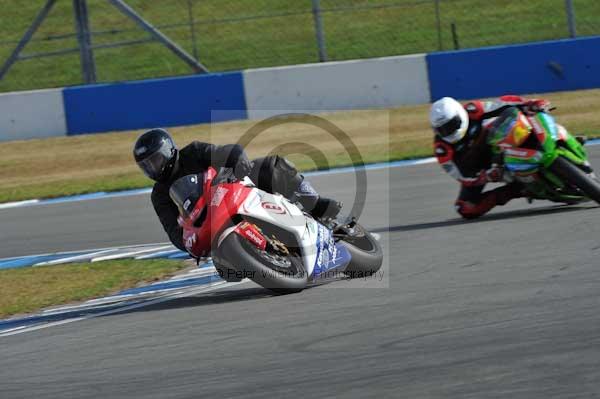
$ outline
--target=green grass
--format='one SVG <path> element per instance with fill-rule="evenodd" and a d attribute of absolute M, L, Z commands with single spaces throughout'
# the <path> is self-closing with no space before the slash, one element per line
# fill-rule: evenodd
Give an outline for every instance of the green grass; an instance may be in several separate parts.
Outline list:
<path fill-rule="evenodd" d="M 433 0 L 321 0 L 328 54 L 331 60 L 339 60 L 425 52 L 454 48 L 449 25 L 456 23 L 460 47 L 465 48 L 565 38 L 568 34 L 563 0 L 538 0 L 531 2 L 500 0 L 445 0 L 440 2 L 441 44 L 439 40 Z M 221 71 L 312 62 L 319 60 L 310 0 L 192 0 L 194 18 L 196 22 L 196 47 L 200 60 L 212 71 Z M 100 49 L 95 52 L 98 80 L 104 82 L 190 74 L 189 67 L 156 42 L 109 49 Z M 75 52 L 67 55 L 18 61 L 0 84 L 0 91 L 7 91 L 82 84 L 79 62 L 79 53 Z M 128 0 L 129 4 L 152 23 L 159 26 L 172 25 L 163 31 L 192 54 L 193 46 L 189 25 L 171 26 L 189 21 L 187 0 L 162 0 L 158 1 Z M 76 48 L 71 0 L 57 0 L 55 7 L 30 44 L 24 49 L 27 54 Z M 104 0 L 88 0 L 92 31 L 105 33 L 94 35 L 93 44 L 104 44 L 147 38 L 146 34 Z M 43 4 L 43 0 L 0 0 L 0 63 L 6 58 Z M 600 34 L 600 2 L 596 0 L 579 0 L 574 2 L 579 35 Z M 376 8 L 385 3 L 393 7 Z"/>
<path fill-rule="evenodd" d="M 148 260 L 144 261 L 124 260 L 100 262 L 0 270 L 0 319 L 13 315 L 33 312 L 42 308 L 91 299 L 103 296 L 136 286 L 141 283 L 147 283 L 162 279 L 187 266 L 182 261 L 164 260 Z"/>

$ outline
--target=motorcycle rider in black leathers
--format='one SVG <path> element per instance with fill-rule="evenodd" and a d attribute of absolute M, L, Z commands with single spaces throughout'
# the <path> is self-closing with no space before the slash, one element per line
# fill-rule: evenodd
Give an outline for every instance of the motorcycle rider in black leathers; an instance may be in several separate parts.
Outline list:
<path fill-rule="evenodd" d="M 441 167 L 461 184 L 460 192 L 455 204 L 456 211 L 464 218 L 469 219 L 476 218 L 486 213 L 496 206 L 504 205 L 512 199 L 523 197 L 522 188 L 518 183 L 512 183 L 506 180 L 501 160 L 493 157 L 491 149 L 486 140 L 488 129 L 493 128 L 493 121 L 510 107 L 517 107 L 526 113 L 547 112 L 550 108 L 550 103 L 542 99 L 526 99 L 519 96 L 507 95 L 493 101 L 473 101 L 463 105 L 449 96 L 438 100 L 431 105 L 430 122 L 435 134 L 434 143 L 434 152 Z M 510 183 L 483 193 L 485 185 L 491 182 L 505 182 Z"/>
<path fill-rule="evenodd" d="M 186 252 L 182 237 L 183 232 L 177 221 L 179 210 L 168 194 L 170 187 L 178 178 L 191 174 L 197 174 L 206 171 L 208 167 L 218 168 L 231 168 L 238 180 L 248 175 L 258 188 L 271 193 L 278 193 L 293 201 L 300 203 L 304 209 L 316 218 L 333 218 L 338 214 L 342 206 L 340 202 L 321 197 L 296 169 L 294 165 L 283 157 L 269 156 L 250 161 L 241 145 L 234 144 L 222 146 L 196 141 L 178 150 L 173 140 L 165 129 L 152 129 L 142 134 L 135 143 L 133 154 L 136 162 L 146 176 L 155 181 L 151 196 L 152 204 L 161 223 L 170 240 L 178 248 Z"/>

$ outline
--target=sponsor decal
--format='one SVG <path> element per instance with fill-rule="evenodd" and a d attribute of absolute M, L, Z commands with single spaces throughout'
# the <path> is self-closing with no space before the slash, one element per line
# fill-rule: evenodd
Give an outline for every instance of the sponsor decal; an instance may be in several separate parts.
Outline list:
<path fill-rule="evenodd" d="M 227 188 L 223 187 L 218 187 L 213 195 L 212 199 L 211 200 L 210 206 L 219 206 L 221 203 L 224 197 L 229 190 Z"/>
<path fill-rule="evenodd" d="M 506 155 L 511 157 L 522 158 L 527 159 L 533 161 L 539 161 L 541 158 L 541 153 L 539 151 L 523 149 L 508 148 L 504 151 Z"/>
<path fill-rule="evenodd" d="M 261 205 L 264 209 L 270 212 L 278 214 L 286 214 L 286 210 L 282 207 L 279 205 L 275 204 L 271 202 L 262 202 Z"/>
<path fill-rule="evenodd" d="M 313 271 L 315 277 L 327 271 L 340 266 L 344 260 L 344 256 L 338 256 L 338 250 L 333 235 L 330 230 L 320 224 L 318 227 L 317 250 L 317 256 L 315 264 L 314 273 Z"/>
<path fill-rule="evenodd" d="M 258 230 L 255 226 L 247 222 L 242 222 L 234 231 L 239 234 L 261 250 L 265 250 L 266 246 L 266 240 Z"/>
<path fill-rule="evenodd" d="M 512 129 L 514 140 L 515 146 L 519 146 L 526 140 L 530 133 L 530 125 L 525 123 L 521 119 L 513 125 Z"/>
<path fill-rule="evenodd" d="M 198 218 L 201 212 L 204 208 L 205 207 L 200 207 L 202 208 L 194 208 L 189 217 L 189 220 L 194 221 Z"/>
<path fill-rule="evenodd" d="M 514 149 L 510 149 L 506 151 L 507 156 L 508 155 L 518 157 L 526 157 L 529 155 L 527 151 L 522 151 Z"/>
<path fill-rule="evenodd" d="M 539 123 L 536 118 L 534 118 L 529 119 L 529 120 L 533 126 L 535 132 L 537 133 L 541 133 L 545 131 Z"/>
<path fill-rule="evenodd" d="M 196 234 L 194 233 L 187 238 L 185 242 L 185 247 L 190 251 L 192 251 L 193 245 L 196 243 L 197 239 Z"/>

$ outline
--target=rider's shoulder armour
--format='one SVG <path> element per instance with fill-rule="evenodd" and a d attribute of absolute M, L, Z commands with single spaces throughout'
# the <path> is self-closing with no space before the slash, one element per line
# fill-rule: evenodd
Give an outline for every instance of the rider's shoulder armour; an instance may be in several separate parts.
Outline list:
<path fill-rule="evenodd" d="M 467 112 L 469 119 L 478 121 L 482 119 L 485 113 L 485 109 L 484 104 L 480 101 L 473 101 L 464 105 L 464 107 Z"/>

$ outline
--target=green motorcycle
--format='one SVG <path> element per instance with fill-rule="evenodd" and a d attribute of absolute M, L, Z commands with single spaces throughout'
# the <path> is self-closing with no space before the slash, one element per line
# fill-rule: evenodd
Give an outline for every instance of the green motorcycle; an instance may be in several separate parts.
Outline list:
<path fill-rule="evenodd" d="M 495 158 L 501 158 L 509 178 L 524 185 L 527 197 L 534 199 L 541 199 L 570 204 L 593 200 L 600 203 L 600 182 L 596 177 L 588 161 L 586 151 L 582 143 L 563 127 L 557 124 L 549 113 L 539 112 L 533 115 L 527 115 L 515 107 L 506 110 L 490 125 L 487 139 Z"/>

